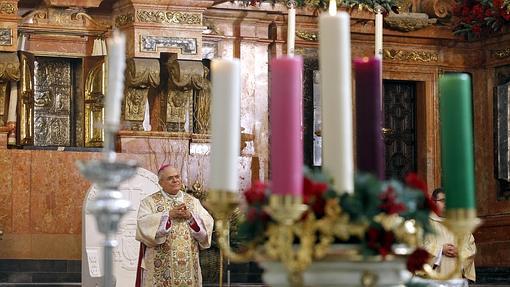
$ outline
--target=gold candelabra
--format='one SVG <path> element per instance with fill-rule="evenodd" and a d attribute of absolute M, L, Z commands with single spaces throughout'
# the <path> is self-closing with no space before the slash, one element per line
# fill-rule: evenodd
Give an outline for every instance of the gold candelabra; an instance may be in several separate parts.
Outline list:
<path fill-rule="evenodd" d="M 237 252 L 231 248 L 229 240 L 229 221 L 232 214 L 239 206 L 240 201 L 238 193 L 219 190 L 209 192 L 206 204 L 215 218 L 218 245 L 224 255 L 234 262 L 260 261 L 279 261 L 286 267 L 289 283 L 293 286 L 303 286 L 303 272 L 316 260 L 324 258 L 328 253 L 336 238 L 346 242 L 352 235 L 362 239 L 369 227 L 369 222 L 352 222 L 347 213 L 342 211 L 338 199 L 329 199 L 326 203 L 324 217 L 317 219 L 312 212 L 307 212 L 308 206 L 302 203 L 302 198 L 293 196 L 271 195 L 268 206 L 266 210 L 274 220 L 269 225 L 266 231 L 267 241 L 261 246 L 252 245 L 244 247 L 242 252 Z M 396 214 L 392 215 L 381 213 L 374 217 L 374 221 L 378 222 L 387 230 L 392 230 L 399 242 L 404 244 L 405 248 L 401 248 L 400 252 L 394 250 L 396 255 L 408 255 L 412 249 L 422 244 L 423 231 L 414 220 L 406 220 Z M 462 248 L 464 237 L 469 234 L 480 224 L 480 220 L 476 217 L 476 210 L 462 210 L 446 211 L 447 218 L 444 223 L 454 235 L 457 241 L 458 248 Z M 459 273 L 465 259 L 459 253 L 455 270 L 447 274 L 441 275 L 434 271 L 430 265 L 425 265 L 425 272 L 429 278 L 439 280 L 453 279 Z M 335 255 L 339 260 L 361 261 L 364 257 L 357 250 L 351 249 Z M 375 286 L 370 283 L 362 286 Z"/>
<path fill-rule="evenodd" d="M 326 202 L 324 217 L 317 219 L 312 212 L 305 214 L 309 207 L 302 203 L 302 198 L 292 196 L 272 195 L 269 200 L 269 205 L 266 210 L 274 220 L 269 225 L 266 231 L 267 239 L 263 246 L 246 246 L 242 252 L 237 252 L 232 249 L 229 242 L 229 220 L 232 213 L 239 205 L 239 197 L 237 193 L 219 190 L 209 192 L 206 204 L 214 216 L 215 220 L 218 244 L 223 254 L 235 262 L 260 261 L 279 261 L 286 267 L 288 279 L 292 286 L 303 286 L 302 274 L 310 265 L 314 261 L 325 257 L 336 238 L 346 241 L 352 236 L 363 238 L 369 226 L 368 222 L 351 222 L 348 214 L 341 210 L 338 199 L 331 199 Z M 421 235 L 420 230 L 413 220 L 406 220 L 396 215 L 381 214 L 373 218 L 387 228 L 393 230 L 397 238 L 408 246 L 415 247 L 419 244 Z M 347 260 L 361 261 L 364 257 L 355 250 L 349 250 L 335 256 Z M 408 252 L 409 248 L 403 248 Z"/>

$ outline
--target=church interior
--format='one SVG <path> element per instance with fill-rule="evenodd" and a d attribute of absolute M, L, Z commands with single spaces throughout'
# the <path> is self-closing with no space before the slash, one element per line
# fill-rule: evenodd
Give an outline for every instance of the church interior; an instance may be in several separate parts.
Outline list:
<path fill-rule="evenodd" d="M 113 144 L 119 160 L 136 160 L 139 167 L 155 174 L 163 163 L 171 163 L 180 170 L 185 189 L 200 199 L 206 199 L 208 191 L 211 136 L 211 60 L 215 58 L 239 59 L 241 67 L 239 178 L 239 190 L 246 190 L 253 182 L 271 179 L 270 134 L 271 78 L 270 61 L 288 53 L 291 38 L 294 54 L 303 58 L 302 91 L 302 117 L 303 163 L 309 166 L 321 166 L 321 141 L 319 85 L 319 15 L 328 9 L 326 0 L 295 1 L 295 26 L 289 29 L 290 7 L 286 1 L 232 0 L 0 0 L 0 286 L 15 284 L 46 286 L 82 286 L 84 256 L 85 204 L 92 183 L 82 176 L 75 162 L 101 158 L 105 139 L 102 123 L 105 116 L 105 99 L 109 93 L 107 41 L 116 29 L 126 35 L 124 95 L 120 113 L 121 124 Z M 385 178 L 403 179 L 407 172 L 416 172 L 425 182 L 429 193 L 442 185 L 441 143 L 438 84 L 442 75 L 457 72 L 467 73 L 471 77 L 476 214 L 484 222 L 473 232 L 477 250 L 475 260 L 477 279 L 474 286 L 510 285 L 510 109 L 510 5 L 507 1 L 487 0 L 388 0 L 375 3 L 388 3 L 399 12 L 385 10 L 382 31 L 382 70 L 383 140 L 385 147 Z M 200 256 L 205 286 L 263 286 L 260 267 L 254 262 L 234 263 L 222 257 L 220 247 L 214 245 Z M 362 5 L 373 1 L 350 0 L 337 3 L 340 10 L 349 12 L 352 59 L 373 56 L 376 47 L 376 11 Z M 496 11 L 477 23 L 477 8 Z"/>

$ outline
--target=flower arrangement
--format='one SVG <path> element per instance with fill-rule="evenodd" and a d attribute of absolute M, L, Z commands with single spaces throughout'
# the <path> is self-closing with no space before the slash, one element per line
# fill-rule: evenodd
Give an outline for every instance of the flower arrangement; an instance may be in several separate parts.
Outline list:
<path fill-rule="evenodd" d="M 499 32 L 504 26 L 510 22 L 510 0 L 460 0 L 462 1 L 457 1 L 453 8 L 453 15 L 457 17 L 454 21 L 454 34 L 464 36 L 466 39 L 471 40 L 478 39 L 493 33 Z"/>
<path fill-rule="evenodd" d="M 374 11 L 376 7 L 380 6 L 388 12 L 391 11 L 397 12 L 398 8 L 397 2 L 394 0 L 345 0 L 343 1 L 339 1 L 339 5 L 352 9 L 356 8 L 360 9 L 367 9 L 370 11 Z M 329 4 L 329 0 L 296 0 L 292 1 L 284 0 L 268 0 L 274 4 L 279 2 L 286 4 L 290 2 L 294 2 L 297 7 L 305 7 L 317 10 L 323 10 L 327 9 Z M 265 0 L 241 0 L 246 5 L 256 6 Z"/>
<path fill-rule="evenodd" d="M 356 237 L 345 238 L 348 243 L 360 243 L 362 256 L 380 256 L 383 260 L 388 256 L 394 254 L 393 247 L 399 244 L 417 244 L 408 236 L 405 240 L 401 235 L 404 230 L 418 226 L 425 232 L 416 232 L 418 237 L 430 231 L 429 220 L 429 213 L 435 210 L 436 206 L 427 193 L 425 183 L 412 173 L 407 175 L 404 183 L 394 180 L 382 181 L 369 174 L 360 174 L 355 177 L 355 190 L 353 194 L 338 194 L 332 188 L 327 177 L 323 173 L 306 170 L 304 178 L 303 203 L 307 205 L 308 209 L 303 216 L 302 221 L 312 214 L 317 219 L 323 218 L 328 213 L 328 204 L 333 203 L 348 219 L 348 223 L 352 226 L 362 226 L 360 236 Z M 237 228 L 239 241 L 244 245 L 257 246 L 264 244 L 267 240 L 267 231 L 270 224 L 275 222 L 267 211 L 270 193 L 269 185 L 257 182 L 244 192 L 245 208 Z M 414 272 L 420 269 L 429 259 L 429 255 L 425 250 L 418 248 L 408 256 L 407 265 L 409 271 Z"/>

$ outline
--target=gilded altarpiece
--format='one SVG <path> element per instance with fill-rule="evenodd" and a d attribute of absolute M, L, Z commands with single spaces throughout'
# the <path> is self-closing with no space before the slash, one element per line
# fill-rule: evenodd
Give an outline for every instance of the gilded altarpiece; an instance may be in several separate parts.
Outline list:
<path fill-rule="evenodd" d="M 33 75 L 35 58 L 32 54 L 25 52 L 20 52 L 21 72 L 21 77 L 20 84 L 21 92 L 18 98 L 19 116 L 19 132 L 17 133 L 19 136 L 17 142 L 23 145 L 33 145 L 34 141 L 33 136 L 33 120 L 34 98 L 34 90 Z"/>
<path fill-rule="evenodd" d="M 92 57 L 86 57 L 84 60 L 84 66 L 86 78 L 85 83 L 84 113 L 85 119 L 85 147 L 100 147 L 103 145 L 104 133 L 100 125 L 103 121 L 104 105 L 103 106 L 106 88 L 106 69 L 105 58 L 102 56 L 96 56 Z"/>
<path fill-rule="evenodd" d="M 34 145 L 39 146 L 71 146 L 71 125 L 72 95 L 73 87 L 71 60 L 64 58 L 49 58 L 37 57 L 34 66 Z"/>

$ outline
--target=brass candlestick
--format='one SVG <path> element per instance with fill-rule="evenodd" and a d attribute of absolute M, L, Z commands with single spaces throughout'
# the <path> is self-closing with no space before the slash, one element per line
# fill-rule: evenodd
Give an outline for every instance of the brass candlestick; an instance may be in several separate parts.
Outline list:
<path fill-rule="evenodd" d="M 96 219 L 98 230 L 106 236 L 103 242 L 104 250 L 104 264 L 103 287 L 110 287 L 114 285 L 113 270 L 113 250 L 117 245 L 117 241 L 115 238 L 119 223 L 123 215 L 127 213 L 130 206 L 129 200 L 123 199 L 121 191 L 119 189 L 121 183 L 135 175 L 137 168 L 136 161 L 120 161 L 116 159 L 116 154 L 114 148 L 114 136 L 119 127 L 109 125 L 105 125 L 105 138 L 103 154 L 104 158 L 85 161 L 77 161 L 77 165 L 82 175 L 95 184 L 98 190 L 97 196 L 90 204 L 88 208 L 94 215 Z"/>

